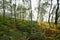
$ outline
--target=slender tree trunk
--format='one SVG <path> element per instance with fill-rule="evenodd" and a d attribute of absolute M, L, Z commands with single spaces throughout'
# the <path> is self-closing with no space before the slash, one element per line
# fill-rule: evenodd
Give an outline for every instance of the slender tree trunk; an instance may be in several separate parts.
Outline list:
<path fill-rule="evenodd" d="M 32 5 L 31 4 L 32 4 L 31 0 L 30 0 L 30 5 L 31 13 L 30 11 L 31 15 L 31 23 L 32 21 Z"/>
<path fill-rule="evenodd" d="M 52 13 L 51 22 L 53 22 L 53 18 L 54 14 L 53 15 L 54 8 L 53 8 L 52 12 L 51 15 Z"/>
<path fill-rule="evenodd" d="M 55 15 L 55 25 L 57 25 L 58 21 L 58 16 L 59 4 L 59 0 L 55 0 L 57 1 L 57 7 Z"/>
<path fill-rule="evenodd" d="M 42 0 L 39 0 L 38 3 L 38 10 L 37 19 L 37 23 L 39 19 L 40 7 L 40 1 Z"/>
<path fill-rule="evenodd" d="M 23 15 L 22 15 L 23 16 L 23 21 L 25 17 L 24 17 L 24 12 L 23 12 Z M 24 11 L 24 10 L 23 10 Z"/>
<path fill-rule="evenodd" d="M 10 0 L 10 4 L 11 10 L 11 21 L 12 19 L 12 0 Z"/>
<path fill-rule="evenodd" d="M 41 12 L 40 17 L 40 22 L 43 22 L 43 14 Z"/>
<path fill-rule="evenodd" d="M 23 17 L 23 21 L 25 17 L 24 16 L 25 13 L 24 12 L 25 9 L 23 9 L 22 17 L 23 15 L 22 19 Z M 24 0 L 23 1 L 23 6 L 24 4 Z"/>
<path fill-rule="evenodd" d="M 16 24 L 16 0 L 15 1 L 14 13 L 15 21 L 14 19 L 15 22 L 15 26 Z"/>
<path fill-rule="evenodd" d="M 52 8 L 52 0 L 51 0 L 51 4 L 50 8 L 49 13 L 48 23 L 50 23 L 50 19 L 51 13 L 50 12 Z"/>
<path fill-rule="evenodd" d="M 54 13 L 53 13 L 56 8 L 56 4 L 53 8 L 52 13 L 51 11 L 52 17 L 51 18 L 51 22 L 53 22 L 53 19 Z"/>
<path fill-rule="evenodd" d="M 3 25 L 5 22 L 5 5 L 4 4 L 5 4 L 4 0 L 3 0 Z"/>
<path fill-rule="evenodd" d="M 20 21 L 21 19 L 21 10 L 20 12 Z"/>

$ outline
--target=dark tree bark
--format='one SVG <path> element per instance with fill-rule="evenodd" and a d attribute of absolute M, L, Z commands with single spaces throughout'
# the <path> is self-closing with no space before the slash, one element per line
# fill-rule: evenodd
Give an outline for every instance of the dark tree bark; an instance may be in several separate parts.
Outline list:
<path fill-rule="evenodd" d="M 5 5 L 4 4 L 5 4 L 4 0 L 3 0 L 3 23 L 4 25 L 5 17 Z"/>
<path fill-rule="evenodd" d="M 50 23 L 50 19 L 51 13 L 50 12 L 52 8 L 52 0 L 51 0 L 51 4 L 50 8 L 49 13 L 48 23 Z"/>
<path fill-rule="evenodd" d="M 56 11 L 56 4 L 53 8 L 52 12 L 51 13 L 52 17 L 51 18 L 51 22 L 53 22 L 54 15 L 53 11 L 54 12 L 55 9 Z"/>
<path fill-rule="evenodd" d="M 55 15 L 55 25 L 57 25 L 58 21 L 58 16 L 59 4 L 59 0 L 55 0 L 57 1 L 57 7 Z"/>

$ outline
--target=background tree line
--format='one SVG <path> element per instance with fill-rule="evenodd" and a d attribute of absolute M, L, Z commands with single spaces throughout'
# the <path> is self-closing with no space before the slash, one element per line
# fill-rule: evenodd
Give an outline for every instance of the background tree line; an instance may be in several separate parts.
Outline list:
<path fill-rule="evenodd" d="M 25 19 L 30 20 L 32 21 L 34 17 L 32 7 L 32 0 L 22 0 L 22 4 L 20 3 L 17 2 L 17 0 L 4 0 L 0 0 L 0 10 L 3 12 L 0 12 L 0 14 L 4 15 L 3 16 L 3 20 L 5 20 L 5 16 L 9 16 L 11 19 L 14 18 L 15 18 L 15 22 L 16 20 L 16 18 L 23 20 L 27 20 Z M 38 0 L 38 5 L 35 9 L 35 11 L 38 10 L 37 15 L 36 19 L 37 18 L 36 20 L 40 22 L 41 20 L 43 22 L 45 18 L 44 17 L 47 13 L 48 15 L 48 23 L 53 22 L 55 22 L 56 26 L 59 19 L 60 20 L 59 16 L 60 16 L 59 12 L 60 14 L 59 9 L 59 0 L 56 0 L 56 4 L 53 4 L 53 0 L 48 0 L 50 1 L 46 0 L 43 2 L 41 1 L 43 0 Z M 48 7 L 49 11 L 46 10 Z M 12 2 L 14 1 L 14 3 Z M 16 4 L 18 3 L 18 5 Z M 49 2 L 50 2 L 50 3 L 49 4 Z"/>

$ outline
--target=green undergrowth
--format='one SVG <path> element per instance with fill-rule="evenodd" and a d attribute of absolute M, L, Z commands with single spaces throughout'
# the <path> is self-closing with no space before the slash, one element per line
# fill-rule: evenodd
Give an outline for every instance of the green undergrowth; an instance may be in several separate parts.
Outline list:
<path fill-rule="evenodd" d="M 56 38 L 54 33 L 54 37 L 53 35 L 51 38 L 46 37 L 45 34 L 44 29 L 38 26 L 35 21 L 32 21 L 32 24 L 31 21 L 27 20 L 24 20 L 16 19 L 16 22 L 14 18 L 10 19 L 12 18 L 6 17 L 5 16 L 5 20 L 3 20 L 3 16 L 1 14 L 0 16 L 0 40 L 49 40 L 47 39 L 52 40 L 54 40 L 58 38 L 59 40 L 59 36 L 56 36 Z M 59 24 L 59 26 L 60 26 L 60 25 Z"/>

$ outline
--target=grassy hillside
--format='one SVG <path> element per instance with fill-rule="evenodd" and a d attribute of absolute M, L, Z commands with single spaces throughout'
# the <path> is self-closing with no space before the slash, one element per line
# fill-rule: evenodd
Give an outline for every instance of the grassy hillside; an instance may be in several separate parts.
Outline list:
<path fill-rule="evenodd" d="M 49 24 L 45 22 L 41 22 L 37 23 L 34 21 L 32 23 L 28 20 L 23 20 L 17 19 L 15 23 L 14 19 L 12 19 L 8 17 L 4 18 L 6 19 L 4 21 L 3 18 L 0 14 L 0 40 L 60 40 L 60 33 L 59 29 L 58 29 L 60 25 L 58 23 L 58 28 L 57 26 L 53 24 L 49 25 Z"/>

